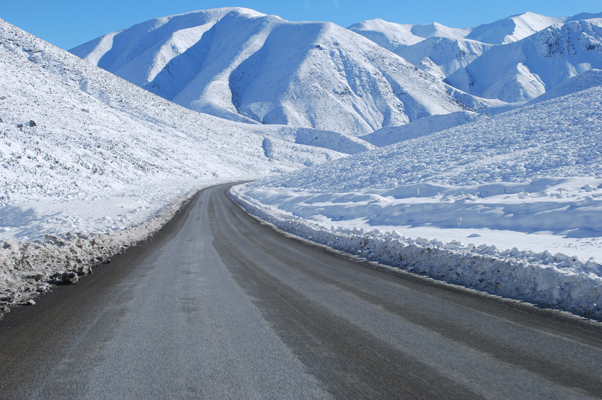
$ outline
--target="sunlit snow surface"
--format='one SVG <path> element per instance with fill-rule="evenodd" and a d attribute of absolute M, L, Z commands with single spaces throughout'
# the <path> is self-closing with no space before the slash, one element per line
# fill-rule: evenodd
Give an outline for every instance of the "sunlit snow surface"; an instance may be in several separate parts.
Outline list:
<path fill-rule="evenodd" d="M 602 199 L 602 86 L 525 107 L 490 118 L 483 117 L 469 124 L 401 142 L 376 151 L 364 153 L 308 170 L 273 178 L 265 178 L 240 188 L 236 192 L 249 209 L 283 229 L 337 247 L 336 237 L 346 237 L 341 249 L 366 255 L 372 251 L 373 257 L 401 267 L 494 293 L 586 314 L 602 315 Z M 413 253 L 412 262 L 401 261 L 412 246 L 423 248 L 423 255 Z M 487 267 L 473 265 L 475 257 L 488 256 Z M 362 237 L 377 244 L 371 249 L 362 248 Z M 445 260 L 446 251 L 465 260 Z M 399 245 L 388 232 L 404 236 Z"/>

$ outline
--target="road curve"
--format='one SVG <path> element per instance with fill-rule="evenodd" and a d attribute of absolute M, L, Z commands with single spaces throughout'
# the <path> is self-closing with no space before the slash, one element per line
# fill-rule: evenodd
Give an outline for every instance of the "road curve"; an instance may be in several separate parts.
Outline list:
<path fill-rule="evenodd" d="M 599 325 L 486 297 L 408 275 L 383 272 L 310 245 L 283 236 L 247 215 L 225 195 L 230 185 L 220 185 L 201 191 L 158 235 L 112 260 L 73 287 L 59 287 L 39 299 L 37 306 L 18 308 L 0 321 L 0 398 L 220 398 L 272 398 L 276 399 L 335 398 L 494 398 L 565 399 L 602 397 L 602 329 Z"/>

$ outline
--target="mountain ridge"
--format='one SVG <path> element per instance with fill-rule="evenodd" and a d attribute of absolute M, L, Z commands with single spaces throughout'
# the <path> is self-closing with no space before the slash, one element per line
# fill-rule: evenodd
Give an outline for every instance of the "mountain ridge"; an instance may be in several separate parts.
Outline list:
<path fill-rule="evenodd" d="M 150 21 L 105 36 L 114 43 L 110 49 L 100 38 L 71 50 L 76 55 L 102 66 L 112 53 L 125 54 L 126 64 L 116 64 L 107 69 L 127 80 L 194 110 L 241 122 L 288 125 L 334 131 L 358 136 L 391 125 L 402 125 L 423 117 L 466 109 L 449 92 L 445 84 L 420 71 L 403 59 L 395 56 L 363 37 L 332 23 L 312 22 L 288 22 L 278 17 L 261 14 L 249 14 L 238 9 L 208 10 L 219 15 L 198 31 L 187 50 L 180 40 L 178 51 L 161 51 L 180 30 L 175 26 L 161 39 L 147 43 L 144 34 L 138 42 L 129 41 L 127 49 L 119 46 L 126 36 L 158 23 Z M 185 15 L 189 20 L 196 13 L 204 17 L 207 10 Z M 149 66 L 150 60 L 162 59 L 165 65 L 154 63 Z M 141 48 L 135 52 L 128 52 L 131 47 Z M 174 22 L 182 16 L 169 18 Z M 154 75 L 155 68 L 162 70 Z"/>

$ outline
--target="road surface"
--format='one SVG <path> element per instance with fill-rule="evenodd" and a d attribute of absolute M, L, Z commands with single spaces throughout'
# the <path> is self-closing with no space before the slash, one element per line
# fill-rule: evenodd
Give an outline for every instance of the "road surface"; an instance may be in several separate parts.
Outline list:
<path fill-rule="evenodd" d="M 0 398 L 74 398 L 78 399 L 157 398 L 309 399 L 314 398 L 470 398 L 546 399 L 593 398 L 602 396 L 602 330 L 599 325 L 472 293 L 409 275 L 380 271 L 313 246 L 283 236 L 248 216 L 226 196 L 227 184 L 202 190 L 158 235 L 101 266 L 75 286 L 62 286 L 39 298 L 36 306 L 17 308 L 0 322 Z"/>

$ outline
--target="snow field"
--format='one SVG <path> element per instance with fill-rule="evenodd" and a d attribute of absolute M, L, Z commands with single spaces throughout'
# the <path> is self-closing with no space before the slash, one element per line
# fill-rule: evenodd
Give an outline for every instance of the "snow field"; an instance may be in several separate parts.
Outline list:
<path fill-rule="evenodd" d="M 446 243 L 437 239 L 408 238 L 395 232 L 369 231 L 359 228 L 349 229 L 338 227 L 327 228 L 323 225 L 264 204 L 245 194 L 244 186 L 236 186 L 230 190 L 231 196 L 248 212 L 284 231 L 297 236 L 362 258 L 448 282 L 483 291 L 492 294 L 533 303 L 540 306 L 554 308 L 597 319 L 602 319 L 602 265 L 592 260 L 584 261 L 578 258 L 559 254 L 554 255 L 547 251 L 540 253 L 516 249 L 502 250 L 484 244 L 479 246 L 472 245 L 466 246 L 456 240 Z"/>

